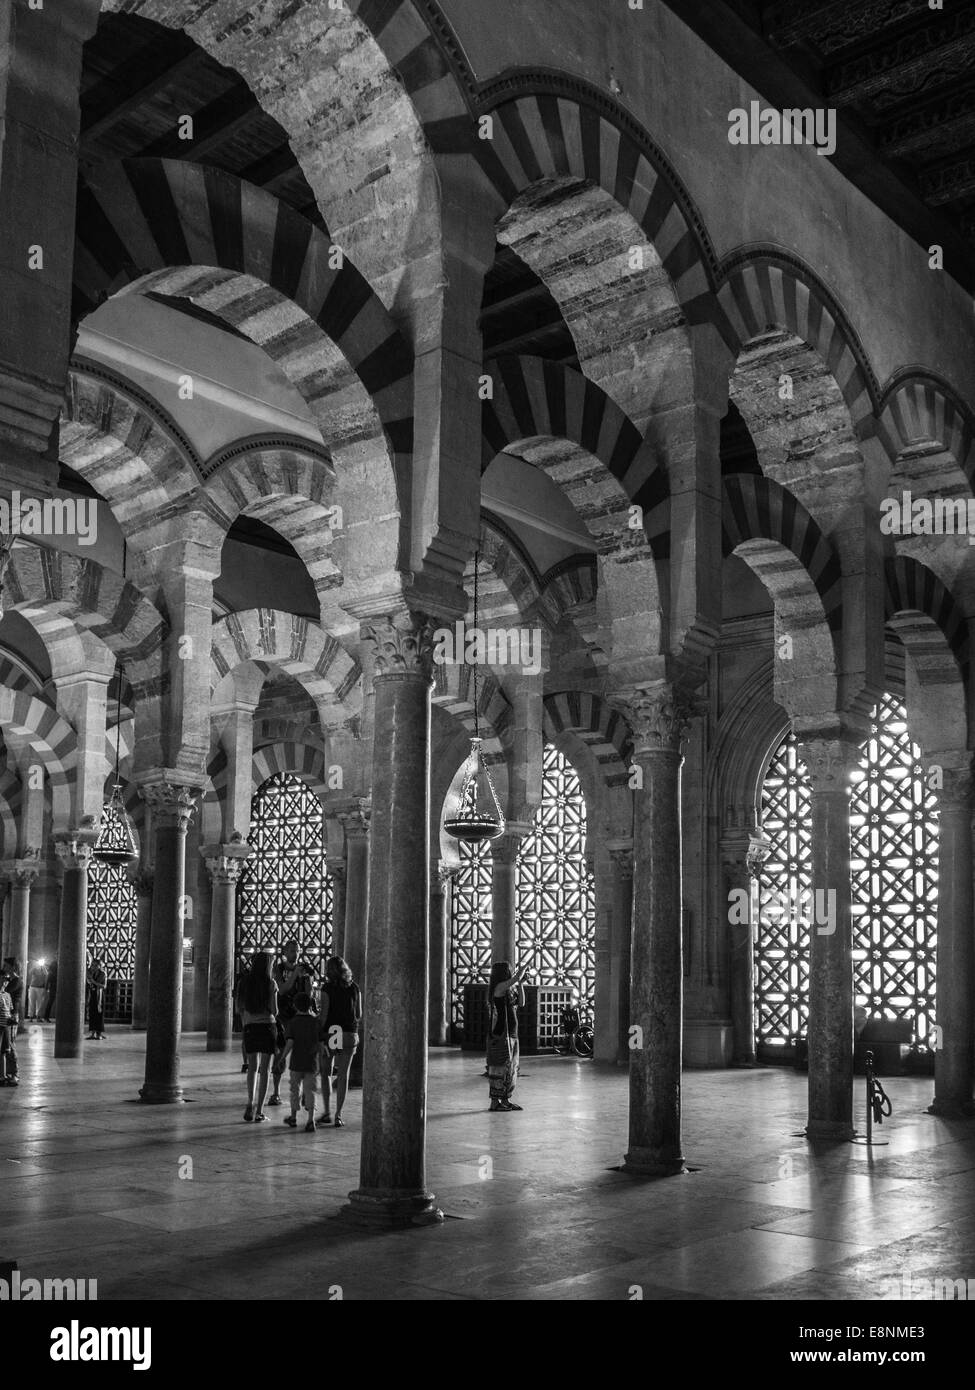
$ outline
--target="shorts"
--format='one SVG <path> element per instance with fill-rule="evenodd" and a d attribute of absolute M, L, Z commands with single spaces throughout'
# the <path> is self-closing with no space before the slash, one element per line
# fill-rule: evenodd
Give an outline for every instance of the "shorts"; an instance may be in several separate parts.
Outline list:
<path fill-rule="evenodd" d="M 276 1049 L 275 1030 L 272 1024 L 264 1022 L 245 1024 L 243 1031 L 243 1047 L 245 1053 L 273 1054 Z"/>
<path fill-rule="evenodd" d="M 359 1048 L 359 1035 L 356 1031 L 341 1030 L 341 1046 L 335 1046 L 339 1039 L 327 1029 L 327 1035 L 325 1041 L 326 1054 L 335 1054 L 345 1052 L 353 1053 Z"/>

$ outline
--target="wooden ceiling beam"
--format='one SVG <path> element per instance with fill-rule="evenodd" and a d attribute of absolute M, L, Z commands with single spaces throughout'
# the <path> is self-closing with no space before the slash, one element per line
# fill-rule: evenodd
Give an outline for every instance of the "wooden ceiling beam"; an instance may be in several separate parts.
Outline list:
<path fill-rule="evenodd" d="M 245 82 L 239 80 L 227 91 L 203 108 L 186 114 L 193 118 L 193 139 L 182 139 L 177 130 L 152 142 L 139 152 L 143 156 L 199 160 L 224 143 L 254 118 L 263 114 Z"/>
<path fill-rule="evenodd" d="M 127 94 L 102 115 L 87 121 L 83 109 L 82 114 L 81 139 L 86 142 L 97 140 L 167 87 L 174 84 L 199 67 L 206 55 L 202 49 L 195 49 L 177 62 L 158 70 L 155 76 L 143 82 L 136 77 Z"/>

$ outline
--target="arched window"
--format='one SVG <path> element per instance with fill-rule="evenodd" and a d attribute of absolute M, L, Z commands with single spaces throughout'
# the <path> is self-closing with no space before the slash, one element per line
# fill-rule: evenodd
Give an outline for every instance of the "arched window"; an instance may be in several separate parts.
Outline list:
<path fill-rule="evenodd" d="M 552 744 L 544 748 L 541 804 L 534 817 L 531 833 L 523 840 L 517 863 L 517 950 L 519 963 L 528 963 L 528 979 L 544 986 L 571 986 L 578 992 L 580 1003 L 592 1013 L 595 993 L 595 886 L 585 858 L 587 814 L 585 800 L 575 769 Z"/>
<path fill-rule="evenodd" d="M 249 840 L 255 851 L 248 860 L 238 888 L 237 935 L 238 961 L 262 949 L 277 953 L 288 940 L 297 939 L 302 954 L 321 976 L 332 945 L 333 888 L 326 866 L 326 849 L 321 801 L 298 776 L 284 772 L 269 779 L 259 789 L 253 801 Z"/>
<path fill-rule="evenodd" d="M 129 843 L 128 833 L 116 803 L 110 800 L 103 810 L 95 854 L 89 865 L 87 908 L 87 949 L 103 961 L 107 978 L 104 1015 L 112 1021 L 131 1021 L 134 978 L 135 937 L 137 914 L 137 894 L 127 875 L 126 865 L 97 858 L 97 850 L 102 847 L 125 850 Z"/>
<path fill-rule="evenodd" d="M 855 1000 L 872 1015 L 908 1021 L 916 1042 L 927 1046 L 934 1029 L 936 935 L 938 902 L 938 798 L 926 787 L 919 748 L 911 741 L 903 705 L 888 694 L 881 703 L 860 766 L 854 774 L 851 802 L 851 859 L 854 975 Z"/>
<path fill-rule="evenodd" d="M 855 1004 L 874 1016 L 910 1021 L 914 1039 L 925 1045 L 932 1034 L 934 1017 L 938 863 L 937 799 L 924 783 L 919 750 L 910 740 L 903 703 L 887 694 L 879 705 L 857 770 L 853 773 L 850 805 L 852 924 Z M 771 846 L 759 889 L 755 955 L 756 1045 L 781 1048 L 806 1031 L 810 940 L 816 903 L 811 882 L 810 789 L 794 736 L 788 734 L 772 757 L 762 791 L 763 828 Z"/>
<path fill-rule="evenodd" d="M 492 907 L 492 862 L 489 842 L 473 843 L 459 842 L 461 866 L 453 881 L 451 898 L 452 922 L 450 964 L 450 1021 L 455 1030 L 463 1029 L 463 992 L 465 984 L 475 982 L 487 983 L 490 976 L 493 914 Z"/>
<path fill-rule="evenodd" d="M 573 986 L 583 1005 L 592 1011 L 595 980 L 595 887 L 585 859 L 586 804 L 576 772 L 554 746 L 546 745 L 543 756 L 542 800 L 530 834 L 523 840 L 516 866 L 517 960 L 528 967 L 528 981 L 545 986 Z M 451 946 L 451 1018 L 455 1028 L 463 1027 L 463 986 L 469 982 L 488 982 L 491 964 L 492 924 L 492 861 L 489 843 L 475 846 L 460 845 L 461 867 L 453 882 Z"/>

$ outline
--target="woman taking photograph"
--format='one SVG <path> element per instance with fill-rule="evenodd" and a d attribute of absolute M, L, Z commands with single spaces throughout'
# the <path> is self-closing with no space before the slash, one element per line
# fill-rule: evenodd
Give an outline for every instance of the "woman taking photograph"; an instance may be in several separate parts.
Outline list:
<path fill-rule="evenodd" d="M 517 1009 L 524 1006 L 525 996 L 520 979 L 522 968 L 514 975 L 509 961 L 500 961 L 492 965 L 488 994 L 490 1014 L 487 1056 L 489 1082 L 490 1112 L 518 1111 L 523 1108 L 510 1100 L 517 1081 L 519 1062 L 519 1051 Z"/>
<path fill-rule="evenodd" d="M 247 1065 L 247 1105 L 243 1117 L 245 1121 L 265 1122 L 267 1118 L 263 1108 L 268 1087 L 269 1066 L 276 1047 L 276 1015 L 277 991 L 273 980 L 271 955 L 260 951 L 253 958 L 252 966 L 240 982 L 237 1004 L 243 1027 L 243 1042 Z"/>

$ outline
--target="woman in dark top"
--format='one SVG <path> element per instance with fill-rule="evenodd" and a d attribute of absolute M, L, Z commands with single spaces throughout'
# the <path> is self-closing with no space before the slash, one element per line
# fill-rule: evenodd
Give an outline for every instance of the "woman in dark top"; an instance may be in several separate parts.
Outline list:
<path fill-rule="evenodd" d="M 329 1121 L 333 1066 L 336 1074 L 336 1100 L 334 1126 L 343 1127 L 345 1122 L 341 1117 L 348 1090 L 351 1064 L 359 1043 L 358 1029 L 362 1014 L 360 990 L 353 980 L 351 970 L 343 958 L 333 957 L 326 963 L 326 980 L 321 993 L 321 1024 L 323 1035 L 322 1084 L 325 1123 Z"/>
<path fill-rule="evenodd" d="M 254 955 L 252 966 L 240 981 L 238 997 L 238 1011 L 242 1020 L 244 1047 L 247 1063 L 247 1104 L 244 1114 L 244 1121 L 262 1122 L 268 1120 L 263 1108 L 268 1087 L 270 1061 L 277 1045 L 276 1024 L 277 990 L 273 979 L 271 956 L 264 951 Z"/>
<path fill-rule="evenodd" d="M 514 975 L 509 961 L 494 962 L 491 971 L 488 996 L 490 1011 L 488 1047 L 488 1065 L 490 1108 L 492 1112 L 522 1110 L 521 1106 L 514 1103 L 511 1098 L 516 1085 L 519 1065 L 519 1050 L 517 1008 L 524 1006 L 525 996 L 520 980 L 521 970 Z"/>
<path fill-rule="evenodd" d="M 107 975 L 99 958 L 94 956 L 87 971 L 89 1040 L 100 1040 L 105 1038 L 103 1013 L 105 988 L 107 983 Z"/>

